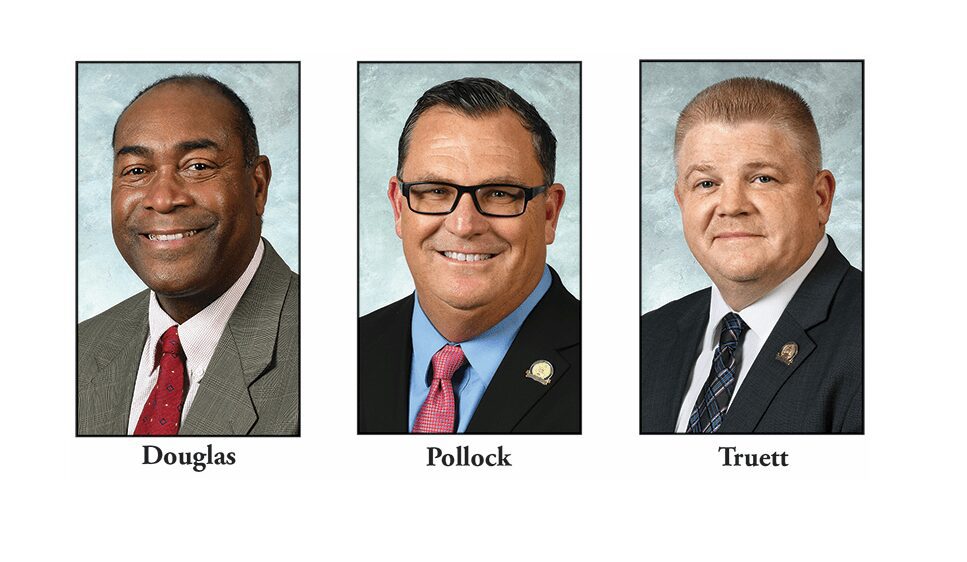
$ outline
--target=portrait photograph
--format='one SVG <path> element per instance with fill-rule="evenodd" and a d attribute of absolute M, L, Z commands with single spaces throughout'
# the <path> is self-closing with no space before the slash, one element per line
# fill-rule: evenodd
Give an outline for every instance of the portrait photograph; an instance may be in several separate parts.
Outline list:
<path fill-rule="evenodd" d="M 362 62 L 358 64 L 358 208 L 359 231 L 358 433 L 580 433 L 581 111 L 581 65 L 575 62 Z"/>
<path fill-rule="evenodd" d="M 641 61 L 640 66 L 641 357 L 640 370 L 640 433 L 863 433 L 863 61 Z"/>
<path fill-rule="evenodd" d="M 78 62 L 76 67 L 77 149 L 77 435 L 195 436 L 299 435 L 299 126 L 300 66 L 298 62 L 148 62 L 142 63 Z"/>

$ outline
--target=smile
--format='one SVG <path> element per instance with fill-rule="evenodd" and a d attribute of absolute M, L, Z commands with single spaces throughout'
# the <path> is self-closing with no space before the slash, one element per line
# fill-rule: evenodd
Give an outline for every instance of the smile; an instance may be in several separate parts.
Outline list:
<path fill-rule="evenodd" d="M 471 262 L 488 260 L 492 258 L 495 254 L 471 254 L 449 251 L 443 251 L 442 254 L 448 258 L 459 261 Z"/>
<path fill-rule="evenodd" d="M 144 234 L 149 240 L 156 241 L 167 241 L 178 240 L 191 237 L 198 233 L 198 229 L 172 233 L 148 233 Z"/>

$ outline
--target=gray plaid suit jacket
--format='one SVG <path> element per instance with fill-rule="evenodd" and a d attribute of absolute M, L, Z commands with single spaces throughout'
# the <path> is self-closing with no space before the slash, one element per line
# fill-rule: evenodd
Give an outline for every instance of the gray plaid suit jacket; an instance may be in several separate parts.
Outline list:
<path fill-rule="evenodd" d="M 266 240 L 262 261 L 222 334 L 179 435 L 297 435 L 299 431 L 299 280 Z M 148 333 L 148 300 L 150 292 L 146 290 L 78 325 L 77 414 L 77 435 L 125 435 L 139 362 Z"/>

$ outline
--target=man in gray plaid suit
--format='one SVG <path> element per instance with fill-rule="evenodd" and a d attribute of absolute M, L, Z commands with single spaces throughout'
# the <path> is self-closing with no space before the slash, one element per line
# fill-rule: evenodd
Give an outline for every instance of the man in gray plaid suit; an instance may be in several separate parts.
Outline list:
<path fill-rule="evenodd" d="M 78 326 L 77 431 L 79 435 L 254 435 L 293 435 L 299 432 L 299 280 L 260 233 L 272 170 L 267 156 L 259 155 L 255 126 L 247 106 L 230 88 L 209 76 L 183 75 L 166 78 L 141 91 L 122 113 L 115 126 L 113 143 L 112 222 L 114 240 L 124 259 L 149 288 Z M 159 372 L 162 363 L 178 372 L 174 380 Z M 158 360 L 169 352 L 176 362 Z"/>

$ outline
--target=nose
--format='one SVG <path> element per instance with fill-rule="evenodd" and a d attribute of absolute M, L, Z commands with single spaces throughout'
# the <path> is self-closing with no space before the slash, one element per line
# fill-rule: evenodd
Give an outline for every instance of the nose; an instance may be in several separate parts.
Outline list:
<path fill-rule="evenodd" d="M 457 206 L 451 213 L 447 215 L 444 223 L 447 230 L 458 237 L 464 238 L 468 238 L 484 232 L 489 228 L 489 223 L 487 218 L 478 212 L 469 193 L 465 193 L 460 196 Z"/>
<path fill-rule="evenodd" d="M 193 201 L 184 184 L 183 180 L 172 168 L 162 167 L 156 173 L 146 192 L 142 201 L 142 207 L 163 214 L 169 213 L 180 207 L 191 205 Z"/>
<path fill-rule="evenodd" d="M 723 183 L 719 191 L 719 199 L 717 207 L 717 213 L 724 216 L 732 216 L 744 214 L 749 212 L 751 207 L 751 202 L 748 191 L 748 186 L 741 181 L 732 180 Z"/>

